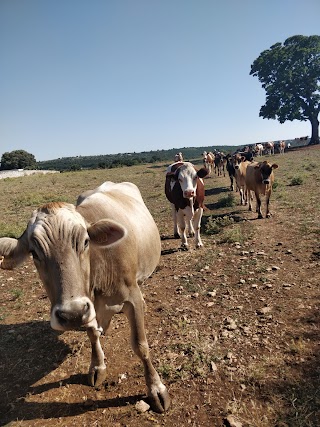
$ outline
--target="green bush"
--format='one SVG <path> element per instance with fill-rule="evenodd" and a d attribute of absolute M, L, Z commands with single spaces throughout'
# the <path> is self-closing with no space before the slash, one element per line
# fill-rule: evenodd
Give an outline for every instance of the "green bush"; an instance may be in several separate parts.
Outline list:
<path fill-rule="evenodd" d="M 205 233 L 209 235 L 219 234 L 218 233 L 225 227 L 230 225 L 234 223 L 234 219 L 231 217 L 226 216 L 215 218 L 214 220 L 213 216 L 209 217 L 205 225 Z"/>
<path fill-rule="evenodd" d="M 293 186 L 301 185 L 303 184 L 303 180 L 302 177 L 298 176 L 294 177 L 291 180 L 290 185 Z"/>

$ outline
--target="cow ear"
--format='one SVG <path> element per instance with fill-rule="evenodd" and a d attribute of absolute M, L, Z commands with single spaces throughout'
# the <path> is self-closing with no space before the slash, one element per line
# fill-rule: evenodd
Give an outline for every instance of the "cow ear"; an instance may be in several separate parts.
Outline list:
<path fill-rule="evenodd" d="M 87 230 L 90 238 L 90 242 L 97 245 L 102 246 L 109 246 L 119 241 L 126 236 L 127 232 L 125 228 L 120 224 L 115 221 L 109 219 L 105 219 L 97 222 L 90 226 Z"/>
<path fill-rule="evenodd" d="M 278 165 L 276 164 L 272 164 L 272 168 L 275 169 L 279 168 L 278 167 Z"/>
<path fill-rule="evenodd" d="M 22 236 L 18 239 L 6 237 L 0 238 L 0 267 L 3 269 L 7 269 L 11 270 L 20 265 L 25 261 L 29 254 L 29 248 L 27 234 L 25 231 Z"/>
<path fill-rule="evenodd" d="M 199 178 L 203 178 L 208 175 L 209 171 L 205 168 L 201 168 L 201 169 L 197 171 L 197 174 Z"/>

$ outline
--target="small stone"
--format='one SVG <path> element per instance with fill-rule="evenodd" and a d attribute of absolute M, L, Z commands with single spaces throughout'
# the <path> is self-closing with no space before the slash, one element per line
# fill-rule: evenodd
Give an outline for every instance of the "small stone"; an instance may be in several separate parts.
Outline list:
<path fill-rule="evenodd" d="M 229 415 L 224 421 L 224 425 L 227 427 L 242 427 L 242 423 L 232 415 Z"/>
<path fill-rule="evenodd" d="M 270 312 L 271 311 L 271 307 L 264 307 L 262 308 L 257 310 L 257 314 L 262 315 L 264 315 Z"/>
<path fill-rule="evenodd" d="M 280 269 L 280 267 L 276 266 L 272 266 L 272 270 L 275 271 L 281 270 Z"/>
<path fill-rule="evenodd" d="M 207 292 L 207 295 L 211 297 L 215 297 L 216 295 L 216 290 L 212 291 Z"/>
<path fill-rule="evenodd" d="M 211 370 L 214 372 L 216 372 L 218 369 L 216 364 L 215 364 L 212 360 L 210 364 L 211 366 Z"/>
<path fill-rule="evenodd" d="M 148 411 L 150 409 L 150 405 L 148 405 L 145 401 L 141 400 L 137 402 L 135 406 L 136 410 L 140 413 L 144 413 Z"/>
<path fill-rule="evenodd" d="M 214 306 L 216 304 L 213 302 L 209 302 L 205 305 L 208 307 L 209 307 L 209 308 Z"/>
<path fill-rule="evenodd" d="M 240 279 L 239 282 L 241 284 L 245 284 L 246 282 L 246 280 L 244 279 Z"/>

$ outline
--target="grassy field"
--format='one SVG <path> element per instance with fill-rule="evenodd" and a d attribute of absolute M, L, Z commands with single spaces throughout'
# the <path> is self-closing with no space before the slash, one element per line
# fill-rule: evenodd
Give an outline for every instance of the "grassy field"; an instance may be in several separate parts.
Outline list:
<path fill-rule="evenodd" d="M 107 383 L 97 391 L 86 384 L 86 376 L 90 355 L 90 346 L 83 332 L 69 332 L 59 335 L 50 329 L 48 300 L 31 261 L 14 271 L 0 270 L 0 370 L 1 380 L 0 425 L 21 426 L 168 426 L 227 426 L 231 416 L 244 427 L 314 427 L 319 425 L 320 413 L 319 306 L 320 260 L 320 178 L 316 167 L 320 160 L 320 147 L 316 146 L 264 158 L 279 165 L 275 173 L 274 191 L 271 197 L 271 219 L 257 220 L 257 214 L 240 205 L 239 193 L 229 191 L 229 178 L 212 175 L 205 180 L 206 196 L 202 230 L 203 248 L 197 251 L 191 238 L 189 251 L 179 251 L 180 241 L 174 239 L 170 206 L 164 194 L 165 163 L 115 169 L 73 172 L 50 175 L 37 175 L 0 180 L 0 236 L 19 236 L 24 230 L 33 209 L 46 202 L 59 200 L 74 203 L 81 192 L 95 187 L 107 180 L 116 182 L 130 181 L 138 185 L 146 204 L 154 217 L 162 237 L 162 256 L 158 269 L 142 287 L 146 303 L 146 324 L 153 360 L 172 396 L 172 408 L 162 416 L 149 411 L 142 414 L 135 409 L 135 403 L 144 397 L 145 388 L 142 368 L 130 348 L 127 322 L 121 315 L 115 318 L 109 337 L 102 339 L 108 366 Z M 200 168 L 202 159 L 190 159 Z"/>

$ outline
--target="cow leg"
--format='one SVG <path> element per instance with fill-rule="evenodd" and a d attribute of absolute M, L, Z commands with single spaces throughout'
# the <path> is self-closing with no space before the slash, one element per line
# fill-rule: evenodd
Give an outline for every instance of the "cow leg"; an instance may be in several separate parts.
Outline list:
<path fill-rule="evenodd" d="M 256 212 L 258 213 L 258 217 L 259 219 L 263 218 L 261 210 L 261 201 L 259 193 L 255 192 L 256 200 Z"/>
<path fill-rule="evenodd" d="M 180 209 L 179 210 L 177 214 L 177 220 L 180 232 L 181 242 L 181 246 L 185 248 L 188 248 L 188 245 L 186 231 L 186 227 L 185 214 L 184 210 Z"/>
<path fill-rule="evenodd" d="M 174 226 L 174 237 L 176 238 L 180 238 L 179 231 L 178 232 L 177 217 L 177 212 L 174 204 L 172 204 L 172 215 Z"/>
<path fill-rule="evenodd" d="M 199 248 L 203 246 L 203 244 L 200 235 L 201 220 L 203 212 L 203 208 L 199 207 L 195 212 L 193 218 L 193 222 L 195 233 L 195 240 L 196 248 Z"/>
<path fill-rule="evenodd" d="M 106 366 L 104 362 L 104 353 L 101 347 L 100 340 L 101 331 L 97 328 L 87 328 L 87 334 L 90 340 L 92 348 L 91 364 L 90 365 L 88 377 L 89 381 L 89 384 L 96 387 L 102 384 L 106 377 Z"/>
<path fill-rule="evenodd" d="M 247 190 L 247 195 L 248 205 L 249 211 L 252 211 L 252 202 L 251 191 L 249 190 Z"/>
<path fill-rule="evenodd" d="M 269 202 L 271 193 L 269 192 L 267 192 L 266 195 L 266 216 L 268 219 L 271 215 L 271 213 L 269 209 Z"/>
<path fill-rule="evenodd" d="M 233 178 L 234 177 L 230 176 L 230 190 L 233 191 L 234 189 Z"/>
<path fill-rule="evenodd" d="M 144 321 L 144 314 L 143 299 L 138 285 L 136 285 L 131 287 L 131 294 L 130 301 L 124 303 L 123 310 L 129 320 L 131 331 L 131 344 L 133 350 L 143 363 L 146 383 L 148 391 L 148 395 L 151 404 L 154 410 L 161 413 L 167 410 L 170 405 L 170 398 L 167 390 L 165 386 L 161 381 L 159 376 L 152 363 L 149 354 L 149 348 L 145 332 Z"/>

